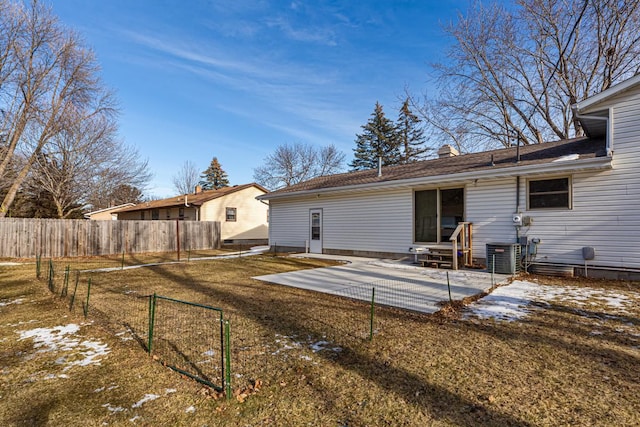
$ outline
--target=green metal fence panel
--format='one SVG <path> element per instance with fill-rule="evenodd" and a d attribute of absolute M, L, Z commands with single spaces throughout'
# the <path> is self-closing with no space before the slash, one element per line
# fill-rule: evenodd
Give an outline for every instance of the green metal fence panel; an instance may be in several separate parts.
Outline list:
<path fill-rule="evenodd" d="M 179 300 L 164 296 L 154 295 L 151 305 L 150 314 L 149 337 L 149 352 L 159 359 L 163 364 L 180 373 L 194 379 L 219 391 L 223 391 L 230 375 L 229 367 L 225 370 L 225 336 L 223 314 L 222 309 L 201 304 Z"/>

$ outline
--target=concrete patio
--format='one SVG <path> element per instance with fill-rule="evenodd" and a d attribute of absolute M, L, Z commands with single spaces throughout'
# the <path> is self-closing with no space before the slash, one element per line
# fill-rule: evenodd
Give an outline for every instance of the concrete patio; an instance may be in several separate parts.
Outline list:
<path fill-rule="evenodd" d="M 271 283 L 368 301 L 372 298 L 372 288 L 375 288 L 375 303 L 426 313 L 434 313 L 440 309 L 438 303 L 449 300 L 449 293 L 447 283 L 447 272 L 449 276 L 452 300 L 458 300 L 488 291 L 492 286 L 491 274 L 481 270 L 463 270 L 453 271 L 420 267 L 404 261 L 317 254 L 300 254 L 291 256 L 345 261 L 344 265 L 253 277 L 256 279 Z M 511 276 L 505 275 L 494 275 L 493 283 L 506 283 Z"/>

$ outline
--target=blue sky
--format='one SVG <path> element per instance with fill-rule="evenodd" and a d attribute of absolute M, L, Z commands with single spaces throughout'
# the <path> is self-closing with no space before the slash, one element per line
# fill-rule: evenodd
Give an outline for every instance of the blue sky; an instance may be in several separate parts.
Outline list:
<path fill-rule="evenodd" d="M 199 170 L 204 170 L 215 155 L 229 176 L 232 185 L 253 182 L 253 171 L 279 144 L 301 142 L 319 146 L 335 144 L 351 161 L 355 136 L 372 113 L 376 100 L 383 105 L 388 116 L 393 119 L 406 87 L 415 94 L 427 90 L 431 83 L 429 64 L 443 57 L 448 41 L 440 28 L 467 8 L 469 1 L 384 1 L 140 0 L 55 0 L 52 8 L 64 24 L 77 30 L 95 51 L 102 68 L 103 81 L 116 92 L 121 109 L 120 136 L 147 158 L 154 177 L 146 193 L 160 197 L 173 196 L 172 178 L 187 159 L 194 162 Z"/>

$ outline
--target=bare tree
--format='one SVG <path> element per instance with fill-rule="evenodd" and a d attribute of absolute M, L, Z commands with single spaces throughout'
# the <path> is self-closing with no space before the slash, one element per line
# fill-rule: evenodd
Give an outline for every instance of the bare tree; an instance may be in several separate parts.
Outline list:
<path fill-rule="evenodd" d="M 92 52 L 83 46 L 78 35 L 61 26 L 49 8 L 34 0 L 29 4 L 0 0 L 0 61 L 1 65 L 0 108 L 3 113 L 0 133 L 4 133 L 0 162 L 0 179 L 4 179 L 7 173 L 16 162 L 18 152 L 23 159 L 12 183 L 4 193 L 0 208 L 0 218 L 5 216 L 18 191 L 45 148 L 64 127 L 102 113 L 114 110 L 112 97 L 105 89 L 98 77 L 98 67 Z"/>
<path fill-rule="evenodd" d="M 151 177 L 146 170 L 146 162 L 140 160 L 136 151 L 127 148 L 117 137 L 117 127 L 110 115 L 96 115 L 84 120 L 73 120 L 52 138 L 51 142 L 44 146 L 37 158 L 33 170 L 33 175 L 40 188 L 49 192 L 57 211 L 57 218 L 68 218 L 89 205 L 92 198 L 96 202 L 95 196 L 110 188 L 115 193 L 124 187 L 129 188 L 144 187 Z M 118 194 L 113 194 L 94 209 L 114 205 Z M 131 203 L 140 198 L 132 197 Z M 122 156 L 122 152 L 126 153 L 126 158 Z M 97 181 L 96 176 L 102 177 Z"/>
<path fill-rule="evenodd" d="M 274 152 L 267 157 L 264 165 L 254 169 L 254 178 L 256 182 L 270 189 L 290 186 L 315 177 L 327 175 L 341 171 L 343 167 L 345 156 L 332 145 L 317 150 L 314 146 L 308 144 L 297 143 L 279 145 Z"/>
<path fill-rule="evenodd" d="M 148 161 L 142 160 L 137 149 L 120 141 L 116 142 L 111 150 L 111 155 L 105 158 L 100 167 L 96 169 L 90 178 L 89 186 L 91 190 L 86 201 L 93 209 L 100 209 L 128 202 L 137 203 L 142 197 L 142 191 L 148 183 L 152 176 L 148 170 Z"/>
<path fill-rule="evenodd" d="M 193 192 L 195 188 L 198 184 L 200 180 L 198 171 L 194 163 L 188 160 L 184 162 L 184 163 L 176 175 L 173 176 L 172 181 L 175 189 L 178 194 L 187 194 Z"/>
<path fill-rule="evenodd" d="M 453 143 L 463 152 L 498 145 L 509 146 L 519 139 L 523 144 L 538 143 L 548 140 L 582 135 L 583 131 L 571 108 L 572 104 L 638 72 L 640 68 L 640 38 L 636 35 L 640 20 L 640 0 L 622 2 L 606 0 L 518 0 L 518 8 L 508 9 L 496 4 L 485 6 L 479 2 L 475 3 L 466 15 L 459 15 L 457 21 L 447 26 L 444 31 L 456 41 L 449 51 L 447 61 L 434 65 L 440 91 L 438 96 L 415 104 L 421 104 L 421 115 L 438 135 L 433 141 Z"/>

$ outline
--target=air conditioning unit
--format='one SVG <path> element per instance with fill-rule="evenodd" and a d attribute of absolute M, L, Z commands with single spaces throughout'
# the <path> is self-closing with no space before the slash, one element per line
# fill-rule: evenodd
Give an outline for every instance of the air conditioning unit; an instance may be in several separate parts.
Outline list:
<path fill-rule="evenodd" d="M 515 274 L 520 272 L 521 245 L 517 243 L 486 243 L 487 271 L 502 274 Z"/>

